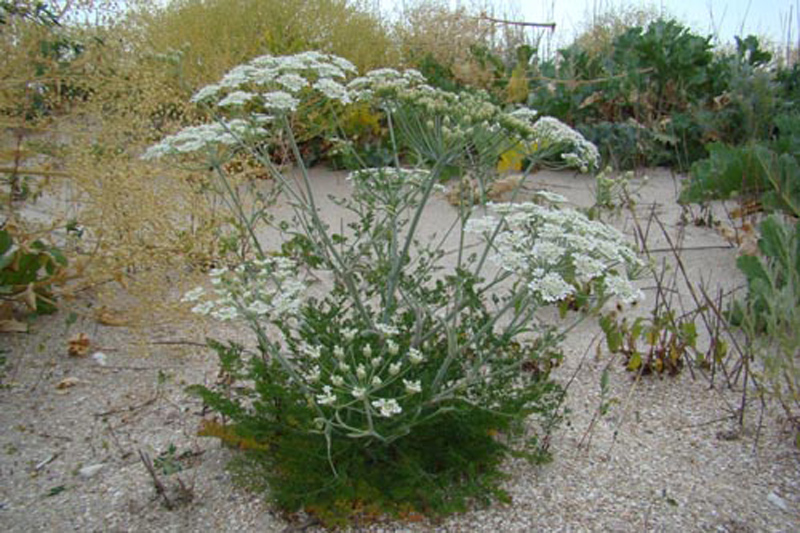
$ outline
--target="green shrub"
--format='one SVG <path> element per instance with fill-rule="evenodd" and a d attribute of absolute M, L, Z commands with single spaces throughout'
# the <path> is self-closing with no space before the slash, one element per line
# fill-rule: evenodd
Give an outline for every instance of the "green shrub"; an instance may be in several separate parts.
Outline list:
<path fill-rule="evenodd" d="M 744 330 L 748 337 L 748 344 L 761 363 L 758 373 L 763 392 L 777 399 L 783 407 L 789 420 L 800 430 L 800 368 L 797 360 L 800 343 L 800 222 L 786 223 L 776 215 L 771 215 L 760 226 L 761 237 L 758 244 L 761 257 L 743 256 L 737 260 L 737 266 L 746 275 L 748 292 L 744 300 L 735 302 L 729 313 L 730 320 Z"/>
<path fill-rule="evenodd" d="M 528 70 L 532 79 L 529 106 L 577 127 L 595 142 L 603 155 L 605 164 L 618 162 L 624 169 L 636 164 L 667 165 L 683 170 L 689 169 L 691 164 L 708 156 L 705 146 L 711 141 L 732 144 L 770 140 L 777 117 L 792 106 L 792 73 L 784 69 L 776 74 L 769 67 L 770 54 L 762 49 L 757 37 L 737 38 L 735 52 L 713 52 L 709 37 L 698 36 L 676 20 L 658 19 L 620 32 L 614 24 L 583 36 L 559 52 L 556 59 L 535 63 Z"/>
<path fill-rule="evenodd" d="M 708 146 L 709 158 L 697 162 L 692 165 L 690 172 L 691 179 L 688 186 L 681 192 L 680 202 L 702 203 L 712 199 L 726 199 L 741 195 L 758 195 L 767 190 L 769 183 L 761 161 L 771 157 L 770 149 L 758 144 L 739 147 L 731 147 L 721 143 L 713 143 Z"/>
<path fill-rule="evenodd" d="M 725 199 L 737 196 L 749 196 L 758 198 L 767 209 L 800 213 L 800 159 L 800 116 L 788 115 L 776 120 L 778 130 L 776 138 L 770 142 L 752 143 L 742 146 L 732 147 L 719 143 L 713 143 L 707 147 L 710 154 L 709 158 L 695 162 L 690 171 L 691 179 L 680 195 L 680 202 L 702 203 L 712 199 Z"/>
<path fill-rule="evenodd" d="M 478 217 L 471 203 L 460 203 L 456 222 L 446 232 L 463 232 L 450 266 L 441 242 L 419 234 L 419 220 L 443 177 L 452 171 L 475 178 L 485 194 L 501 147 L 524 142 L 540 146 L 560 140 L 564 127 L 540 130 L 473 93 L 452 94 L 428 87 L 419 72 L 382 69 L 344 83 L 356 69 L 341 57 L 309 52 L 290 56 L 257 58 L 194 95 L 220 120 L 183 129 L 147 150 L 146 158 L 173 157 L 184 164 L 212 170 L 211 178 L 253 251 L 238 266 L 211 270 L 211 292 L 199 287 L 184 296 L 195 312 L 221 320 L 241 320 L 255 333 L 255 347 L 215 344 L 225 377 L 216 388 L 192 387 L 229 424 L 205 426 L 202 432 L 252 452 L 273 498 L 285 509 L 305 508 L 329 524 L 354 523 L 360 514 L 413 512 L 440 515 L 506 495 L 499 489 L 501 459 L 515 453 L 536 462 L 547 455 L 547 436 L 561 417 L 562 390 L 549 376 L 560 359 L 559 343 L 564 331 L 612 298 L 630 302 L 641 297 L 628 278 L 641 264 L 619 233 L 572 210 L 558 208 L 564 198 L 540 191 L 534 203 L 493 207 L 491 216 Z M 344 116 L 353 102 L 383 112 L 394 165 L 351 172 L 352 195 L 333 201 L 355 217 L 349 226 L 332 230 L 323 220 L 292 127 L 312 109 L 330 109 L 332 116 Z M 294 217 L 277 227 L 288 241 L 282 252 L 263 249 L 255 231 L 270 219 L 260 210 L 251 215 L 226 171 L 230 156 L 244 153 L 269 173 L 289 201 Z M 269 158 L 269 145 L 286 138 L 298 164 L 299 180 L 284 174 Z M 533 320 L 538 308 L 559 304 L 565 321 L 549 327 Z M 300 271 L 325 282 L 311 297 Z M 570 298 L 579 301 L 584 312 L 567 320 Z M 414 166 L 400 167 L 401 155 Z"/>

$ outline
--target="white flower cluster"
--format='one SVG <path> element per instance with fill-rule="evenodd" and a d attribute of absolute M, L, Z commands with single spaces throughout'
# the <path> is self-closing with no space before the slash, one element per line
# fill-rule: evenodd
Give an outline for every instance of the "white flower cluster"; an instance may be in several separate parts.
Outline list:
<path fill-rule="evenodd" d="M 443 134 L 448 141 L 468 139 L 479 133 L 490 133 L 502 130 L 527 138 L 534 133 L 528 122 L 506 112 L 492 103 L 485 92 L 472 93 L 468 92 L 454 93 L 431 87 L 421 73 L 412 69 L 401 72 L 393 69 L 378 69 L 351 81 L 348 85 L 354 100 L 374 102 L 380 107 L 392 108 L 399 103 L 409 105 L 417 109 L 421 117 L 426 117 L 428 128 L 433 128 L 435 119 L 439 119 Z"/>
<path fill-rule="evenodd" d="M 403 412 L 402 404 L 404 400 L 423 391 L 421 380 L 407 379 L 416 367 L 425 361 L 422 352 L 415 348 L 401 349 L 399 338 L 401 332 L 397 327 L 389 324 L 377 324 L 375 332 L 358 332 L 354 329 L 344 329 L 340 332 L 343 342 L 334 346 L 312 345 L 302 345 L 294 360 L 300 368 L 306 385 L 311 391 L 313 399 L 320 408 L 331 408 L 335 411 L 346 409 L 364 409 L 367 404 L 376 416 L 390 418 Z"/>
<path fill-rule="evenodd" d="M 589 284 L 604 294 L 629 305 L 643 299 L 643 293 L 632 285 L 630 277 L 644 266 L 632 248 L 626 244 L 624 237 L 619 231 L 602 223 L 593 221 L 575 210 L 563 210 L 530 202 L 519 204 L 492 204 L 491 209 L 501 217 L 489 216 L 469 221 L 464 230 L 490 237 L 499 226 L 500 230 L 493 242 L 494 253 L 492 259 L 502 268 L 517 274 L 526 281 L 529 289 L 543 302 L 554 303 L 582 290 Z"/>
<path fill-rule="evenodd" d="M 225 145 L 234 145 L 244 137 L 265 137 L 269 132 L 257 125 L 271 122 L 274 116 L 294 112 L 305 99 L 320 95 L 330 100 L 347 104 L 351 102 L 350 94 L 343 82 L 358 69 L 346 59 L 336 56 L 312 51 L 288 56 L 262 56 L 232 69 L 217 83 L 203 87 L 191 98 L 193 102 L 216 106 L 217 110 L 228 116 L 240 112 L 246 108 L 249 121 L 235 119 L 225 122 L 188 127 L 169 137 L 146 151 L 144 159 L 154 159 L 169 155 L 184 154 Z"/>
<path fill-rule="evenodd" d="M 350 99 L 348 92 L 343 84 L 335 80 L 344 80 L 350 75 L 356 73 L 356 67 L 346 59 L 333 55 L 312 51 L 287 56 L 275 56 L 267 55 L 258 57 L 229 71 L 219 82 L 202 88 L 192 98 L 193 102 L 212 103 L 216 102 L 218 106 L 241 105 L 251 101 L 256 101 L 271 111 L 293 111 L 299 103 L 298 96 L 302 91 L 309 89 L 317 90 L 330 99 L 348 103 Z"/>
<path fill-rule="evenodd" d="M 580 133 L 553 117 L 545 116 L 538 119 L 533 125 L 533 139 L 540 149 L 557 146 L 565 149 L 561 156 L 567 165 L 578 169 L 584 173 L 599 167 L 600 161 L 599 151 L 595 145 L 584 138 Z"/>
<path fill-rule="evenodd" d="M 513 117 L 528 123 L 534 123 L 539 113 L 535 110 L 531 109 L 527 107 L 520 107 L 508 113 Z"/>
<path fill-rule="evenodd" d="M 218 145 L 225 145 L 229 146 L 237 144 L 243 138 L 264 135 L 266 131 L 244 120 L 234 119 L 228 122 L 214 123 L 188 127 L 173 135 L 165 137 L 161 142 L 148 148 L 142 157 L 146 159 L 156 159 L 164 156 L 190 153 L 205 149 L 212 148 Z"/>
<path fill-rule="evenodd" d="M 225 321 L 239 318 L 277 320 L 297 315 L 303 300 L 306 285 L 296 279 L 297 273 L 296 265 L 290 260 L 282 257 L 276 257 L 244 263 L 232 270 L 227 268 L 214 269 L 210 273 L 213 290 L 209 295 L 204 288 L 198 287 L 185 294 L 182 301 L 187 302 L 197 302 L 192 311 L 198 314 L 212 317 Z"/>
<path fill-rule="evenodd" d="M 376 183 L 393 188 L 400 188 L 409 186 L 418 187 L 424 184 L 430 177 L 430 171 L 426 169 L 413 168 L 376 167 L 357 170 L 350 173 L 346 179 L 358 187 L 374 187 Z"/>
<path fill-rule="evenodd" d="M 410 69 L 401 72 L 391 68 L 381 68 L 369 72 L 362 77 L 355 78 L 348 83 L 347 88 L 355 101 L 371 100 L 376 96 L 386 99 L 396 98 L 400 91 L 415 88 L 432 89 L 426 85 L 427 80 L 418 70 Z"/>

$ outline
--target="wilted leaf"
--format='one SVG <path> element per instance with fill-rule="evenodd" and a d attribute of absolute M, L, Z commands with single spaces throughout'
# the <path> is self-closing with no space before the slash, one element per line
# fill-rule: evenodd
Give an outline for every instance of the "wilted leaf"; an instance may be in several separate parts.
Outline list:
<path fill-rule="evenodd" d="M 202 420 L 200 428 L 197 433 L 198 436 L 213 437 L 219 438 L 225 446 L 242 450 L 253 450 L 264 451 L 270 448 L 269 444 L 257 442 L 255 439 L 238 435 L 232 426 L 223 424 L 210 420 Z"/>
<path fill-rule="evenodd" d="M 69 339 L 68 353 L 70 356 L 77 357 L 85 357 L 88 353 L 91 342 L 88 336 L 84 333 L 78 333 L 78 334 Z"/>
<path fill-rule="evenodd" d="M 507 151 L 502 154 L 497 165 L 497 172 L 502 174 L 511 171 L 518 172 L 522 169 L 522 165 L 527 153 L 522 146 L 518 146 Z"/>
<path fill-rule="evenodd" d="M 526 64 L 519 64 L 513 71 L 508 83 L 506 91 L 506 99 L 508 103 L 524 102 L 527 101 L 529 93 L 529 83 L 526 74 Z"/>
<path fill-rule="evenodd" d="M 605 367 L 601 375 L 600 384 L 600 386 L 601 392 L 605 392 L 608 390 L 609 380 L 609 374 L 608 367 Z"/>
<path fill-rule="evenodd" d="M 56 390 L 63 390 L 74 387 L 80 383 L 80 380 L 74 377 L 66 377 L 59 382 L 56 386 Z"/>
<path fill-rule="evenodd" d="M 639 369 L 642 365 L 641 353 L 637 352 L 633 352 L 630 357 L 627 366 L 628 371 L 635 371 Z"/>
<path fill-rule="evenodd" d="M 37 308 L 37 296 L 34 289 L 34 284 L 32 282 L 28 284 L 23 296 L 26 305 L 30 311 L 35 312 Z"/>
<path fill-rule="evenodd" d="M 124 326 L 128 325 L 129 321 L 121 315 L 121 313 L 114 312 L 104 308 L 99 310 L 96 316 L 99 323 L 108 326 L 116 326 L 114 327 Z"/>
<path fill-rule="evenodd" d="M 603 93 L 600 91 L 596 91 L 589 96 L 579 105 L 579 109 L 583 109 L 592 105 L 602 100 L 603 98 Z"/>

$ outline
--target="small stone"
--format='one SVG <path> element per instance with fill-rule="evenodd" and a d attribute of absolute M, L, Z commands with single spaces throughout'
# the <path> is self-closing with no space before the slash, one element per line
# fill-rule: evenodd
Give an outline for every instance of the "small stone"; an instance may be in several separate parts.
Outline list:
<path fill-rule="evenodd" d="M 81 468 L 78 473 L 82 478 L 87 479 L 91 478 L 95 475 L 102 469 L 104 465 L 102 462 L 98 464 L 92 465 Z"/>
<path fill-rule="evenodd" d="M 788 511 L 788 506 L 785 500 L 772 491 L 767 497 L 767 500 L 774 505 L 785 511 Z"/>
<path fill-rule="evenodd" d="M 106 366 L 107 364 L 107 357 L 105 353 L 101 352 L 98 351 L 98 352 L 93 353 L 92 358 L 98 365 L 102 366 Z"/>

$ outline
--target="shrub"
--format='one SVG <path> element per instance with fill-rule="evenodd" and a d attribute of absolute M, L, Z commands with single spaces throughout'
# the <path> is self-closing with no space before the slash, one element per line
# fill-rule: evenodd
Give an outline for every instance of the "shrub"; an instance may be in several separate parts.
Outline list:
<path fill-rule="evenodd" d="M 469 172 L 486 187 L 500 147 L 535 138 L 532 127 L 471 94 L 452 95 L 428 87 L 418 72 L 377 71 L 343 84 L 355 67 L 340 57 L 307 52 L 293 56 L 257 58 L 194 95 L 219 117 L 219 122 L 186 128 L 149 149 L 146 157 L 174 156 L 188 165 L 193 161 L 213 170 L 215 180 L 254 251 L 239 266 L 211 270 L 212 292 L 199 287 L 184 296 L 197 313 L 223 320 L 243 320 L 255 334 L 256 347 L 215 344 L 227 380 L 217 388 L 191 387 L 214 409 L 225 416 L 229 425 L 203 430 L 253 451 L 276 501 L 287 510 L 304 507 L 327 523 L 354 522 L 358 512 L 444 514 L 503 494 L 498 485 L 500 461 L 511 452 L 537 461 L 547 454 L 547 435 L 559 418 L 563 391 L 548 375 L 559 360 L 560 325 L 545 326 L 533 321 L 538 308 L 561 303 L 566 317 L 568 298 L 578 299 L 588 311 L 615 297 L 628 302 L 641 296 L 627 277 L 640 263 L 619 233 L 574 211 L 558 208 L 564 198 L 539 192 L 538 203 L 493 207 L 491 216 L 476 218 L 471 203 L 459 204 L 459 216 L 448 232 L 463 232 L 451 267 L 439 242 L 419 234 L 420 217 L 446 171 Z M 384 112 L 395 165 L 352 172 L 353 196 L 334 200 L 356 218 L 345 230 L 334 233 L 320 217 L 313 188 L 291 128 L 308 107 L 330 109 L 337 117 L 354 101 L 367 103 Z M 226 160 L 239 151 L 265 167 L 291 202 L 294 218 L 279 227 L 304 252 L 291 257 L 262 248 L 255 231 L 261 219 L 243 214 L 241 199 L 226 174 Z M 288 178 L 271 162 L 268 146 L 278 137 L 288 139 L 297 161 L 300 181 Z M 301 270 L 327 281 L 314 298 L 307 293 Z M 399 167 L 400 149 L 413 166 Z M 467 248 L 469 239 L 480 246 Z"/>
<path fill-rule="evenodd" d="M 450 8 L 446 2 L 436 1 L 419 1 L 409 3 L 401 14 L 400 20 L 393 29 L 404 63 L 421 71 L 433 86 L 448 90 L 456 90 L 466 87 L 490 90 L 497 89 L 502 90 L 505 84 L 498 85 L 498 78 L 504 78 L 518 59 L 518 50 L 526 45 L 532 45 L 522 28 L 507 25 L 498 27 L 476 10 L 464 7 Z"/>
<path fill-rule="evenodd" d="M 788 418 L 794 425 L 796 429 L 800 429 L 800 369 L 797 365 L 798 347 L 800 343 L 800 258 L 800 223 L 785 223 L 776 215 L 771 215 L 760 225 L 761 237 L 758 244 L 762 257 L 742 256 L 737 261 L 737 265 L 747 278 L 748 293 L 745 299 L 734 303 L 730 312 L 732 322 L 742 328 L 748 337 L 748 343 L 762 365 L 759 374 L 762 392 L 776 398 L 782 405 Z"/>
<path fill-rule="evenodd" d="M 767 209 L 782 210 L 792 213 L 800 211 L 800 150 L 800 136 L 798 132 L 799 117 L 790 115 L 778 119 L 778 136 L 770 142 L 753 143 L 733 148 L 716 142 L 708 146 L 710 157 L 695 163 L 690 170 L 691 179 L 681 194 L 680 201 L 700 203 L 713 199 L 744 195 L 757 197 Z"/>
<path fill-rule="evenodd" d="M 397 62 L 387 29 L 377 14 L 366 9 L 363 3 L 346 0 L 300 0 L 278 1 L 248 0 L 244 1 L 218 0 L 199 1 L 191 0 L 172 1 L 166 8 L 154 8 L 138 12 L 132 21 L 140 28 L 141 35 L 136 41 L 145 45 L 144 52 L 165 54 L 180 53 L 180 82 L 184 90 L 192 91 L 217 79 L 234 66 L 266 53 L 289 54 L 307 50 L 320 50 L 340 55 L 347 58 L 364 70 Z"/>

